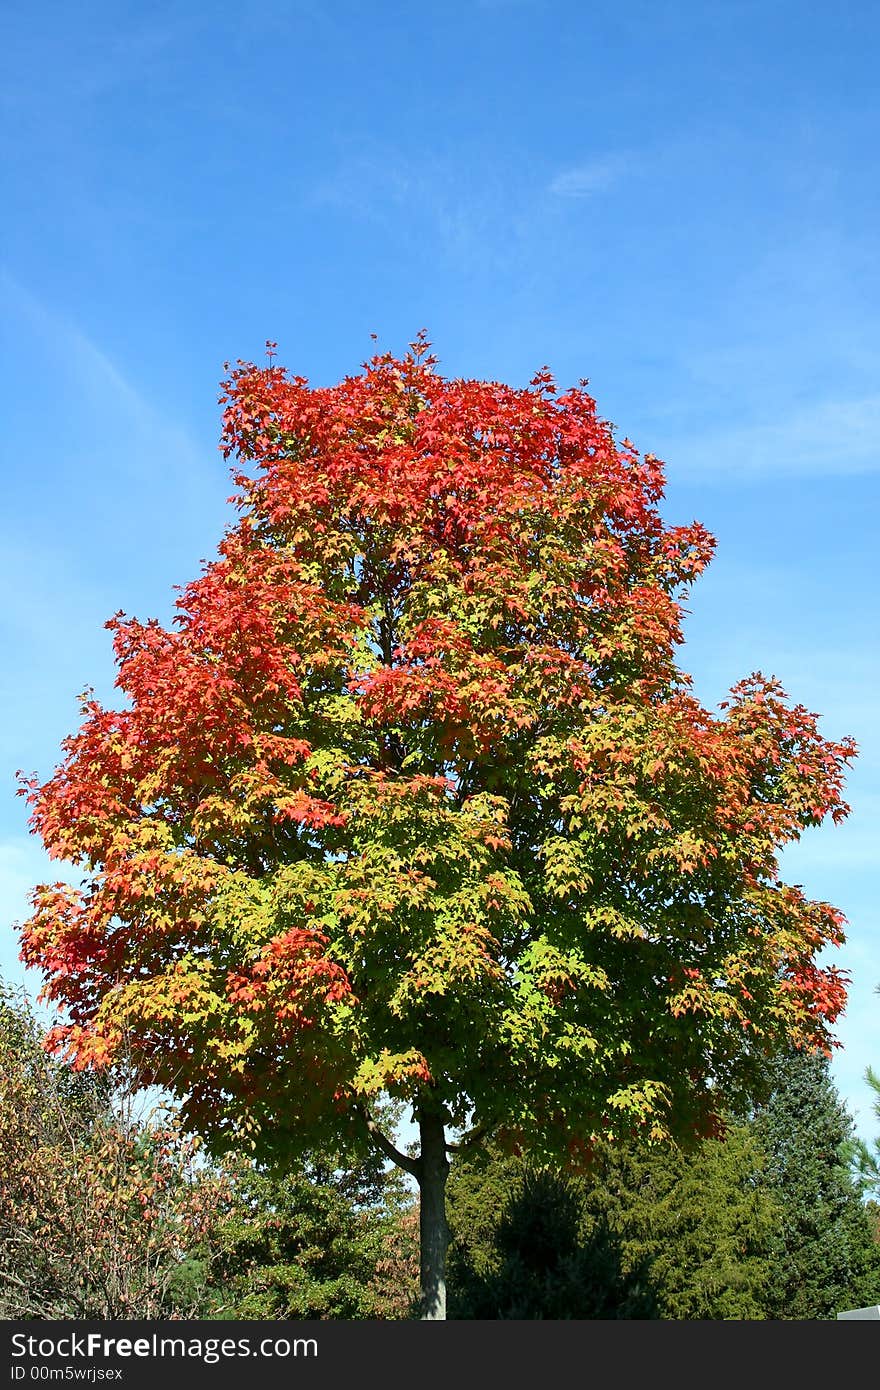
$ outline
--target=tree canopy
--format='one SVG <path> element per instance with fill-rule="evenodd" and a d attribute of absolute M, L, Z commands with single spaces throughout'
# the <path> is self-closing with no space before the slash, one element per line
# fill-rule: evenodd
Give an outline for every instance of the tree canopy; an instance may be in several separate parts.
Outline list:
<path fill-rule="evenodd" d="M 527 1133 L 533 1146 L 587 1152 L 598 1132 L 710 1133 L 720 1103 L 755 1083 L 754 1057 L 784 1039 L 828 1049 L 846 982 L 816 954 L 843 939 L 842 914 L 779 879 L 776 852 L 808 827 L 846 815 L 841 782 L 854 745 L 823 738 L 816 717 L 760 673 L 742 679 L 718 713 L 703 709 L 676 660 L 686 591 L 710 559 L 714 541 L 700 524 L 668 525 L 660 514 L 664 467 L 602 421 L 584 383 L 560 394 L 546 369 L 526 387 L 443 378 L 421 335 L 401 360 L 382 353 L 335 386 L 316 387 L 276 365 L 237 364 L 224 383 L 223 451 L 235 459 L 236 511 L 213 561 L 180 593 L 173 627 L 117 615 L 110 621 L 123 701 L 113 710 L 84 694 L 83 721 L 51 778 L 25 780 L 34 828 L 53 856 L 82 867 L 83 886 L 41 885 L 23 932 L 23 959 L 46 974 L 46 994 L 66 1011 L 53 1040 L 76 1067 L 110 1065 L 124 1043 L 144 1079 L 179 1096 L 185 1119 L 218 1146 L 249 1144 L 260 1154 L 371 1137 L 418 1177 L 431 1231 L 442 1231 L 442 1192 L 450 1131 Z M 421 1132 L 421 1156 L 402 1156 L 372 1122 L 371 1105 L 385 1093 L 411 1104 Z"/>

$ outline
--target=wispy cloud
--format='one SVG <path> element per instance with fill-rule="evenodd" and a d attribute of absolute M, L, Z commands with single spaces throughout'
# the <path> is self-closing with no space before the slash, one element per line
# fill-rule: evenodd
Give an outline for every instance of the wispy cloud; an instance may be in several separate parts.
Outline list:
<path fill-rule="evenodd" d="M 411 201 L 415 192 L 419 192 L 417 174 L 400 158 L 386 158 L 361 153 L 343 160 L 310 191 L 310 201 L 318 205 L 333 206 L 363 216 L 381 218 L 388 213 Z"/>
<path fill-rule="evenodd" d="M 226 481 L 218 450 L 201 446 L 161 398 L 153 401 L 133 384 L 132 376 L 87 334 L 20 284 L 11 274 L 0 272 L 0 308 L 17 351 L 8 360 L 4 440 L 8 462 L 7 507 L 0 519 L 0 579 L 5 597 L 0 622 L 0 647 L 7 656 L 0 679 L 0 834 L 7 816 L 11 825 L 21 825 L 20 802 L 8 811 L 3 795 L 16 767 L 46 764 L 45 740 L 53 742 L 77 713 L 72 696 L 88 682 L 104 696 L 115 676 L 104 621 L 118 608 L 171 616 L 175 584 L 195 572 L 201 556 L 211 553 L 225 516 Z"/>
<path fill-rule="evenodd" d="M 32 66 L 37 36 L 34 24 L 29 24 L 22 10 L 22 19 L 7 37 L 9 61 L 0 103 L 7 108 L 38 105 L 70 114 L 71 105 L 97 100 L 122 87 L 131 93 L 134 89 L 154 84 L 178 60 L 182 49 L 198 40 L 199 34 L 208 26 L 209 18 L 196 15 L 179 15 L 170 19 L 147 17 L 105 26 L 98 42 L 97 32 L 88 22 L 70 27 L 48 25 L 48 31 L 40 35 L 40 52 L 53 81 L 38 90 L 32 80 Z"/>
<path fill-rule="evenodd" d="M 307 196 L 312 206 L 333 208 L 347 216 L 370 222 L 400 243 L 424 246 L 428 239 L 441 255 L 463 265 L 498 265 L 509 260 L 518 245 L 520 196 L 512 189 L 506 171 L 485 162 L 473 170 L 473 178 L 463 178 L 458 164 L 440 156 L 415 159 L 390 146 L 371 141 L 367 146 L 345 154 Z"/>
<path fill-rule="evenodd" d="M 851 398 L 824 399 L 792 412 L 777 421 L 761 421 L 731 429 L 718 429 L 666 442 L 661 450 L 672 469 L 694 475 L 726 474 L 732 477 L 747 475 L 802 476 L 840 476 L 880 472 L 880 393 Z"/>
<path fill-rule="evenodd" d="M 7 268 L 0 268 L 0 309 L 7 321 L 17 321 L 29 336 L 44 368 L 76 395 L 71 395 L 71 416 L 64 422 L 72 467 L 78 450 L 87 449 L 91 467 L 100 467 L 101 455 L 106 456 L 107 468 L 117 475 L 121 470 L 151 487 L 167 485 L 170 478 L 190 496 L 195 491 L 207 501 L 207 488 L 213 493 L 217 482 L 217 461 L 212 450 L 201 445 L 168 409 L 166 402 L 155 402 L 136 387 L 120 364 L 80 327 L 19 282 Z M 19 414 L 13 397 L 13 408 L 7 414 L 7 424 L 14 429 Z M 84 435 L 88 422 L 88 443 Z"/>
<path fill-rule="evenodd" d="M 81 329 L 19 282 L 6 268 L 0 271 L 0 301 L 8 319 L 14 316 L 26 322 L 32 334 L 40 340 L 46 352 L 64 364 L 64 372 L 74 379 L 82 392 L 101 406 L 96 421 L 105 420 L 109 412 L 117 420 L 124 418 L 127 428 L 127 446 L 124 457 L 130 460 L 139 452 L 131 444 L 149 444 L 152 460 L 171 454 L 176 460 L 193 463 L 198 459 L 204 462 L 204 454 L 189 435 L 133 385 L 119 365 Z"/>
<path fill-rule="evenodd" d="M 637 162 L 633 155 L 620 153 L 600 156 L 562 170 L 555 175 L 549 186 L 549 192 L 554 196 L 571 199 L 585 199 L 605 192 L 636 170 Z"/>

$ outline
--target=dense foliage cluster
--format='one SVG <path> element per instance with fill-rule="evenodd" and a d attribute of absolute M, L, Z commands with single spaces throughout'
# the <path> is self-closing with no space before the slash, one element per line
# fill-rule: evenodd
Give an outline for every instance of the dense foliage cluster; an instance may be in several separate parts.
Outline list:
<path fill-rule="evenodd" d="M 207 1248 L 230 1194 L 220 1174 L 206 1172 L 198 1162 L 197 1143 L 169 1120 L 138 1118 L 99 1080 L 51 1060 L 42 1046 L 42 1032 L 26 1002 L 0 987 L 0 1318 L 121 1319 L 194 1315 L 200 1303 Z"/>
<path fill-rule="evenodd" d="M 775 1276 L 767 1304 L 769 1316 L 795 1318 L 834 1317 L 839 1309 L 880 1305 L 880 1261 L 875 1230 L 846 1164 L 855 1128 L 833 1085 L 826 1063 L 821 1057 L 797 1055 L 776 1057 L 771 1065 L 772 1091 L 767 1103 L 757 1109 L 752 1118 L 752 1130 L 768 1156 L 767 1182 L 776 1194 L 781 1216 L 774 1229 L 772 1254 Z"/>

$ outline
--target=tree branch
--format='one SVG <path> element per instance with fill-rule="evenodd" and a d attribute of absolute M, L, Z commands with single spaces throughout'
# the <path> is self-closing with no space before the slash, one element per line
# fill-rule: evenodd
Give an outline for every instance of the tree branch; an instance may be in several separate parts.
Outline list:
<path fill-rule="evenodd" d="M 420 1162 L 399 1151 L 380 1129 L 365 1107 L 357 1107 L 357 1111 L 366 1126 L 370 1138 L 377 1149 L 399 1167 L 418 1179 L 420 1171 Z"/>
<path fill-rule="evenodd" d="M 454 1143 L 447 1143 L 445 1147 L 448 1153 L 459 1153 L 472 1147 L 485 1137 L 491 1132 L 491 1127 L 485 1123 L 481 1123 L 473 1128 Z"/>

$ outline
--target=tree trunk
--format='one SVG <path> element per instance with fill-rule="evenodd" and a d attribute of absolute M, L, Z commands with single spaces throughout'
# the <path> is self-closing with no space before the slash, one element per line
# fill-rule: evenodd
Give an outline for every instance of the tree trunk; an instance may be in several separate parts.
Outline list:
<path fill-rule="evenodd" d="M 420 1192 L 420 1261 L 422 1304 L 422 1320 L 442 1320 L 446 1318 L 446 1256 L 449 1238 L 445 1206 L 445 1192 L 449 1166 L 447 1158 L 443 1118 L 440 1114 L 422 1112 L 419 1116 L 421 1150 L 417 1175 Z"/>

